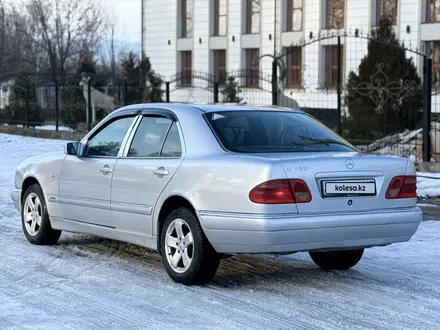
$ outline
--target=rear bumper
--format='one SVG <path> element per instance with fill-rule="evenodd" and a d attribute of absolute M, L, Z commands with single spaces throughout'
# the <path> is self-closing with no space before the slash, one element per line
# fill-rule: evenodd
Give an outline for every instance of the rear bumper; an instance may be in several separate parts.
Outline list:
<path fill-rule="evenodd" d="M 18 211 L 20 211 L 21 205 L 20 197 L 21 195 L 21 190 L 19 189 L 13 189 L 11 193 L 11 198 L 14 204 L 14 205 Z"/>
<path fill-rule="evenodd" d="M 417 207 L 411 208 L 382 210 L 377 212 L 368 212 L 344 214 L 318 214 L 304 216 L 296 215 L 260 215 L 199 211 L 199 217 L 206 236 L 217 252 L 222 253 L 283 253 L 316 250 L 347 249 L 362 248 L 408 241 L 415 233 L 422 219 L 422 211 Z"/>

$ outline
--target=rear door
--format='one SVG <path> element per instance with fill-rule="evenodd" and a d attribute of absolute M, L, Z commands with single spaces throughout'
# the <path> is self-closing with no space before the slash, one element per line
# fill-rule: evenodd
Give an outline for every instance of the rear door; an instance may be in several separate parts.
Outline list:
<path fill-rule="evenodd" d="M 152 235 L 152 215 L 157 199 L 182 162 L 184 153 L 182 134 L 177 118 L 171 113 L 163 111 L 144 111 L 142 118 L 132 135 L 122 157 L 117 161 L 114 172 L 111 190 L 111 205 L 113 224 L 118 229 Z"/>

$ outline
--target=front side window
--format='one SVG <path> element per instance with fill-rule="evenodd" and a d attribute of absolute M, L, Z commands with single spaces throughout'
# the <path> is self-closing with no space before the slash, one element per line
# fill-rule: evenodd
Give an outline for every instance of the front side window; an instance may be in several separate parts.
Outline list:
<path fill-rule="evenodd" d="M 127 155 L 129 157 L 180 157 L 182 152 L 180 138 L 176 122 L 164 117 L 144 117 L 138 127 Z"/>
<path fill-rule="evenodd" d="M 122 117 L 124 118 L 119 118 L 113 121 L 107 125 L 96 134 L 89 139 L 86 145 L 85 151 L 84 155 L 88 157 L 116 157 L 121 147 L 123 141 L 135 117 Z"/>
<path fill-rule="evenodd" d="M 204 114 L 205 118 L 221 145 L 228 151 L 242 153 L 274 153 L 328 151 L 353 151 L 355 148 L 326 127 L 306 114 L 294 112 L 280 111 L 252 111 L 224 111 Z"/>

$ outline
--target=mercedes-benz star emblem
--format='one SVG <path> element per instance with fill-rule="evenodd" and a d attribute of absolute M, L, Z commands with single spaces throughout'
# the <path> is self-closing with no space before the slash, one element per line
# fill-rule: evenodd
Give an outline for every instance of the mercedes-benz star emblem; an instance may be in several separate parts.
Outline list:
<path fill-rule="evenodd" d="M 348 169 L 353 169 L 354 167 L 354 161 L 351 159 L 346 159 L 345 164 Z"/>

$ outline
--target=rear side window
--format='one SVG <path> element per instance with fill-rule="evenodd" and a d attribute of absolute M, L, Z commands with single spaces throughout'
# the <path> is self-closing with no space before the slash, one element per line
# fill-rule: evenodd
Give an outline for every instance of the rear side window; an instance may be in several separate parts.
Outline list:
<path fill-rule="evenodd" d="M 170 158 L 180 158 L 182 153 L 181 142 L 176 122 L 164 117 L 153 117 L 143 117 L 141 122 L 138 127 L 128 152 L 127 157 L 145 157 L 149 158 L 153 157 Z"/>
<path fill-rule="evenodd" d="M 302 113 L 282 111 L 246 111 L 224 111 L 207 113 L 204 115 L 214 134 L 225 149 L 232 152 L 251 153 L 307 152 L 324 151 L 352 151 L 356 149 L 348 143 L 338 136 L 332 131 L 308 115 Z"/>
<path fill-rule="evenodd" d="M 160 117 L 143 117 L 135 134 L 127 156 L 130 157 L 158 157 L 166 135 L 172 123 L 171 119 Z"/>
<path fill-rule="evenodd" d="M 177 158 L 181 157 L 182 151 L 180 138 L 176 122 L 173 122 L 173 123 L 164 142 L 162 150 L 160 154 L 160 157 L 166 157 Z"/>

